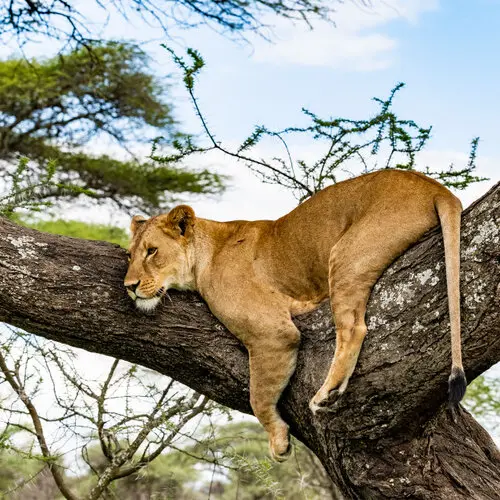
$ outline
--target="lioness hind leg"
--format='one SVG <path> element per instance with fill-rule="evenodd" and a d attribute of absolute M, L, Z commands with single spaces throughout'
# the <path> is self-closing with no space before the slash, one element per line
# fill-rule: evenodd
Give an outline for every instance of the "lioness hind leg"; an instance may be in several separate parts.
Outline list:
<path fill-rule="evenodd" d="M 367 329 L 365 321 L 366 306 L 373 286 L 384 270 L 411 242 L 406 232 L 398 233 L 395 229 L 389 239 L 383 234 L 374 233 L 372 228 L 376 227 L 376 221 L 365 220 L 362 226 L 353 226 L 337 243 L 331 250 L 329 265 L 329 283 L 331 304 L 336 330 L 336 347 L 333 361 L 323 385 L 310 402 L 310 408 L 314 413 L 327 402 L 332 402 L 331 391 L 337 390 L 337 397 L 345 391 L 356 364 Z"/>
<path fill-rule="evenodd" d="M 277 461 L 287 460 L 291 450 L 289 440 L 288 426 L 281 417 L 277 409 L 277 403 L 282 393 L 295 369 L 300 334 L 292 323 L 285 332 L 273 333 L 271 337 L 267 334 L 266 342 L 249 348 L 250 378 L 250 402 L 254 413 L 269 435 L 269 445 L 272 458 Z"/>
<path fill-rule="evenodd" d="M 367 330 L 364 318 L 366 308 L 366 304 L 370 291 L 361 289 L 348 295 L 336 294 L 336 298 L 332 302 L 332 309 L 334 313 L 336 332 L 336 347 L 334 357 L 325 381 L 310 403 L 311 410 L 315 413 L 327 400 L 333 402 L 330 396 L 331 391 L 338 390 L 338 396 L 343 393 L 354 370 Z"/>

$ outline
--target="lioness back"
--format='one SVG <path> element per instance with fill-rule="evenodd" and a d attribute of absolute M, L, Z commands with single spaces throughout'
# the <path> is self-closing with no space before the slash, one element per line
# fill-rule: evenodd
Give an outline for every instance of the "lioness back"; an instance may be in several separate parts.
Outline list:
<path fill-rule="evenodd" d="M 437 182 L 419 173 L 395 170 L 383 170 L 337 183 L 320 191 L 283 217 L 275 221 L 273 231 L 262 235 L 262 246 L 270 252 L 269 261 L 276 265 L 272 272 L 283 289 L 293 289 L 301 295 L 311 293 L 324 296 L 328 294 L 328 279 L 332 247 L 348 232 L 355 233 L 365 242 L 363 248 L 376 254 L 381 242 L 377 235 L 384 233 L 384 241 L 389 238 L 398 239 L 398 247 L 395 251 L 400 253 L 439 222 L 434 201 L 440 196 L 453 196 L 447 189 Z M 365 244 L 373 240 L 373 246 Z M 356 239 L 356 234 L 351 237 Z"/>

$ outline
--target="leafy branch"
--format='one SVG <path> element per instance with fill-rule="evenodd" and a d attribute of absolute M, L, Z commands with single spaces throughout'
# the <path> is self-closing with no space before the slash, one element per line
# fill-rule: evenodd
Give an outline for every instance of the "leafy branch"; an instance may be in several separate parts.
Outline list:
<path fill-rule="evenodd" d="M 73 364 L 74 353 L 50 342 L 44 342 L 16 330 L 9 336 L 2 335 L 2 348 L 0 352 L 0 387 L 9 387 L 9 392 L 3 391 L 10 401 L 0 401 L 0 415 L 9 417 L 7 425 L 0 435 L 0 447 L 21 453 L 9 444 L 13 428 L 21 430 L 35 438 L 41 451 L 41 456 L 30 450 L 27 456 L 43 462 L 50 471 L 59 489 L 65 498 L 76 500 L 80 496 L 75 494 L 63 469 L 62 454 L 56 454 L 44 427 L 47 422 L 57 423 L 61 432 L 65 431 L 73 439 L 83 439 L 85 443 L 81 450 L 81 455 L 95 479 L 82 497 L 88 500 L 95 500 L 108 493 L 112 482 L 138 473 L 161 455 L 182 435 L 189 438 L 191 432 L 184 434 L 183 429 L 196 418 L 209 415 L 216 405 L 196 392 L 186 393 L 171 379 L 157 383 L 149 378 L 135 365 L 119 369 L 119 360 L 113 360 L 102 383 L 92 383 L 81 378 Z M 41 388 L 52 387 L 55 404 L 50 411 L 58 417 L 46 418 L 36 407 Z M 89 444 L 98 442 L 99 447 L 94 447 L 92 456 L 89 455 Z M 24 419 L 31 421 L 29 425 L 21 423 Z M 143 403 L 136 404 L 139 397 Z"/>
<path fill-rule="evenodd" d="M 175 163 L 190 156 L 217 150 L 244 163 L 266 183 L 277 184 L 292 190 L 300 202 L 330 184 L 337 182 L 341 174 L 351 176 L 386 168 L 414 170 L 419 169 L 450 187 L 462 189 L 470 184 L 486 179 L 474 175 L 479 137 L 472 140 L 468 164 L 457 170 L 452 163 L 445 172 L 418 165 L 417 155 L 427 145 L 431 136 L 432 126 L 420 126 L 412 120 L 398 118 L 393 106 L 395 98 L 405 84 L 399 83 L 393 88 L 386 99 L 373 98 L 378 107 L 377 113 L 367 119 L 352 119 L 340 117 L 324 119 L 308 109 L 301 110 L 310 123 L 304 126 L 293 126 L 275 132 L 262 125 L 257 126 L 235 151 L 217 141 L 201 110 L 195 90 L 196 78 L 204 66 L 204 62 L 197 50 L 187 49 L 189 62 L 175 53 L 172 49 L 164 46 L 183 73 L 184 85 L 193 105 L 208 144 L 197 145 L 192 136 L 182 136 L 171 142 L 175 152 L 167 156 L 159 157 L 152 153 L 155 160 L 166 163 Z M 305 136 L 325 145 L 325 152 L 316 161 L 306 161 L 292 156 L 288 140 L 296 136 Z M 249 153 L 265 138 L 277 139 L 285 151 L 284 157 L 275 157 L 270 161 L 253 157 Z"/>
<path fill-rule="evenodd" d="M 93 196 L 93 192 L 87 189 L 68 183 L 60 182 L 55 179 L 55 175 L 57 170 L 57 162 L 54 160 L 49 160 L 45 167 L 45 171 L 39 176 L 34 176 L 30 168 L 28 157 L 20 157 L 16 168 L 10 177 L 11 181 L 11 186 L 8 192 L 0 197 L 0 216 L 11 217 L 16 210 L 22 209 L 36 212 L 53 205 L 51 199 L 58 198 L 70 195 L 75 196 L 82 194 Z"/>

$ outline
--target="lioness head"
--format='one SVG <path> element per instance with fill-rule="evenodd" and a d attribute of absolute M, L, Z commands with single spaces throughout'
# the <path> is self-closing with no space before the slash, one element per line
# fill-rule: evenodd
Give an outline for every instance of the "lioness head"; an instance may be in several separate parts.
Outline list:
<path fill-rule="evenodd" d="M 146 311 L 151 311 L 158 305 L 162 297 L 169 288 L 188 289 L 194 287 L 194 278 L 190 254 L 190 250 L 195 217 L 194 212 L 189 206 L 181 205 L 172 209 L 169 213 L 146 219 L 140 216 L 134 216 L 131 223 L 132 238 L 129 248 L 129 265 L 124 284 L 130 297 L 134 300 L 137 308 Z"/>

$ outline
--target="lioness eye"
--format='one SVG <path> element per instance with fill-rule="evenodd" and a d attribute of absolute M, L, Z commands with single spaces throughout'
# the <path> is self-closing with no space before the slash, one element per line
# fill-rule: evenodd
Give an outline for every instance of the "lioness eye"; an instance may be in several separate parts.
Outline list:
<path fill-rule="evenodd" d="M 148 256 L 153 255 L 157 252 L 157 248 L 153 247 L 149 248 L 148 247 L 147 254 Z"/>

